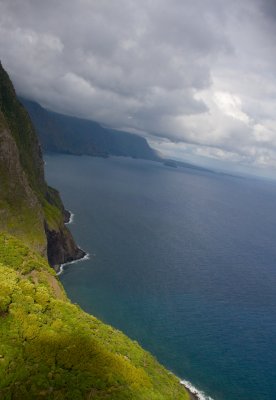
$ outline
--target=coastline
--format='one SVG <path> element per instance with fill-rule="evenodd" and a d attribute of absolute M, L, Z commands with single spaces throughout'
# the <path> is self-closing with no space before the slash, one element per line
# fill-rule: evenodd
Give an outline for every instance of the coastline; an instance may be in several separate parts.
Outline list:
<path fill-rule="evenodd" d="M 55 267 L 56 274 L 57 276 L 61 275 L 64 271 L 64 267 L 68 265 L 77 263 L 79 262 L 88 260 L 90 257 L 89 253 L 86 253 L 78 244 L 78 249 L 79 249 L 83 252 L 83 256 L 79 258 L 71 260 L 65 263 L 59 265 Z M 69 210 L 66 210 L 66 216 L 67 216 L 66 220 L 65 225 L 68 225 L 73 223 L 75 214 Z"/>
<path fill-rule="evenodd" d="M 184 386 L 186 390 L 189 394 L 191 400 L 214 400 L 212 397 L 208 396 L 203 392 L 199 390 L 195 387 L 188 381 L 184 380 L 181 380 L 180 383 Z"/>
<path fill-rule="evenodd" d="M 194 394 L 186 387 L 185 388 L 189 395 L 190 399 L 191 400 L 199 400 L 199 397 L 198 397 Z"/>
<path fill-rule="evenodd" d="M 194 387 L 190 382 L 185 380 L 181 380 L 180 382 L 185 388 L 189 395 L 190 399 L 191 400 L 215 400 L 210 397 L 205 395 L 205 394 Z M 62 264 L 56 268 L 56 275 L 59 276 L 64 272 L 64 267 L 68 265 L 73 264 L 90 259 L 90 255 L 82 250 L 80 246 L 77 247 L 80 249 L 84 252 L 84 256 L 78 259 L 69 261 L 65 263 Z M 73 223 L 75 214 L 70 211 L 71 210 L 66 210 L 67 216 L 67 220 L 64 224 L 68 225 Z"/>
<path fill-rule="evenodd" d="M 67 213 L 69 213 L 69 219 L 65 221 L 65 224 L 68 225 L 73 223 L 75 214 L 70 211 L 71 210 L 66 210 Z"/>
<path fill-rule="evenodd" d="M 77 263 L 83 261 L 89 260 L 90 258 L 90 257 L 89 253 L 85 253 L 85 255 L 84 256 L 80 258 L 75 260 L 69 261 L 60 265 L 58 269 L 56 270 L 56 274 L 57 276 L 61 275 L 64 271 L 64 267 L 68 265 Z M 80 248 L 79 245 L 78 247 Z"/>

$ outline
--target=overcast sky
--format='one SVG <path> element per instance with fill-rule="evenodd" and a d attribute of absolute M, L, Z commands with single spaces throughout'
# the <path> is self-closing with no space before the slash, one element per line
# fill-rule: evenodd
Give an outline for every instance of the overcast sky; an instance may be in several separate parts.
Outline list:
<path fill-rule="evenodd" d="M 267 174 L 276 174 L 276 0 L 268 0 L 89 0 L 0 0 L 0 58 L 11 77 L 18 93 L 37 101 L 51 110 L 95 120 L 112 127 L 138 133 L 147 137 L 152 145 L 167 156 L 212 165 L 219 165 Z"/>

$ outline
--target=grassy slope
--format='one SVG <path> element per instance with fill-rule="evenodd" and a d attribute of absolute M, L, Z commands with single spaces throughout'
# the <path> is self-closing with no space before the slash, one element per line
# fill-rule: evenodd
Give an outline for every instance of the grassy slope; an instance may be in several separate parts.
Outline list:
<path fill-rule="evenodd" d="M 44 177 L 44 165 L 41 151 L 37 136 L 29 116 L 25 109 L 18 100 L 16 93 L 7 73 L 0 63 L 0 109 L 1 113 L 0 124 L 0 129 L 6 128 L 16 143 L 19 155 L 21 167 L 34 194 L 37 198 L 42 208 L 46 222 L 51 229 L 60 229 L 63 224 L 63 206 L 60 200 L 58 192 L 47 186 Z M 19 211 L 15 216 L 17 208 L 15 203 L 14 212 L 14 216 L 20 217 Z M 9 203 L 13 204 L 14 198 L 9 199 Z M 44 228 L 42 225 L 41 230 L 44 234 Z M 2 194 L 0 191 L 0 201 Z"/>
<path fill-rule="evenodd" d="M 177 378 L 167 371 L 148 353 L 137 344 L 115 329 L 102 323 L 95 318 L 85 313 L 77 306 L 72 304 L 67 298 L 62 287 L 56 279 L 53 271 L 41 256 L 33 252 L 20 241 L 6 234 L 0 234 L 0 352 L 0 399 L 6 399 L 86 399 L 137 399 L 162 400 L 189 399 L 188 395 L 179 383 Z"/>
<path fill-rule="evenodd" d="M 150 355 L 123 334 L 85 313 L 77 306 L 70 303 L 63 289 L 45 259 L 38 254 L 46 254 L 42 250 L 46 245 L 44 226 L 44 219 L 50 229 L 54 229 L 67 235 L 63 222 L 63 207 L 57 191 L 48 187 L 44 179 L 43 164 L 34 130 L 27 114 L 16 98 L 12 84 L 0 63 L 0 277 L 0 398 L 4 400 L 53 399 L 105 399 L 162 400 L 189 399 L 187 393 L 179 383 L 177 378 L 167 371 Z M 11 236 L 2 231 L 8 231 L 18 238 Z"/>
<path fill-rule="evenodd" d="M 2 112 L 0 111 L 0 230 L 9 232 L 23 239 L 36 250 L 45 253 L 46 249 L 46 239 L 44 231 L 43 218 L 43 211 L 35 194 L 28 184 L 27 178 L 20 164 L 20 157 L 17 146 L 14 139 L 11 134 Z"/>
<path fill-rule="evenodd" d="M 66 214 L 58 192 L 48 186 L 44 178 L 44 166 L 40 146 L 35 131 L 28 114 L 17 98 L 12 82 L 0 63 L 0 231 L 6 231 L 13 235 L 18 237 L 34 249 L 44 255 L 48 252 L 49 260 L 53 266 L 69 261 L 82 255 L 75 244 L 71 234 L 64 224 Z"/>
<path fill-rule="evenodd" d="M 43 162 L 37 136 L 28 114 L 17 98 L 16 93 L 7 73 L 0 64 L 0 102 L 1 110 L 11 134 L 17 145 L 19 152 L 21 165 L 27 176 L 30 185 L 35 192 L 44 195 L 48 189 L 44 179 Z"/>

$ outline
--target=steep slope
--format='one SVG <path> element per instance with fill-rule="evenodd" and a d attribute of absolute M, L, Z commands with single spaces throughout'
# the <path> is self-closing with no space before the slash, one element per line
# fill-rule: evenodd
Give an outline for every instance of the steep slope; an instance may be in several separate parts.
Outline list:
<path fill-rule="evenodd" d="M 42 254 L 47 255 L 47 244 L 46 235 L 44 229 L 44 218 L 41 206 L 34 192 L 30 186 L 26 175 L 21 165 L 19 152 L 16 143 L 9 130 L 2 112 L 0 110 L 0 217 L 0 230 L 9 232 L 23 239 Z"/>
<path fill-rule="evenodd" d="M 0 396 L 2 400 L 54 399 L 77 399 L 147 400 L 188 400 L 189 396 L 174 375 L 167 371 L 148 353 L 137 344 L 112 327 L 105 325 L 95 318 L 85 313 L 67 299 L 62 287 L 53 275 L 53 270 L 47 266 L 45 260 L 30 250 L 18 240 L 4 234 L 0 234 Z"/>
<path fill-rule="evenodd" d="M 47 253 L 51 265 L 55 265 L 81 257 L 85 254 L 76 246 L 73 239 L 64 222 L 68 216 L 61 202 L 58 192 L 47 185 L 44 178 L 44 166 L 41 152 L 37 137 L 28 114 L 18 100 L 12 84 L 7 74 L 0 63 L 0 197 L 1 213 L 0 228 L 18 236 L 35 249 L 39 250 L 41 254 Z"/>
<path fill-rule="evenodd" d="M 137 135 L 124 132 L 107 129 L 96 122 L 63 115 L 51 112 L 41 107 L 38 103 L 22 98 L 20 99 L 28 111 L 40 138 L 44 151 L 59 152 L 73 154 L 83 154 L 97 156 L 106 156 L 110 155 L 121 156 L 126 156 L 150 160 L 159 160 L 156 152 L 150 147 L 145 139 Z"/>
<path fill-rule="evenodd" d="M 189 396 L 177 378 L 163 367 L 137 344 L 115 329 L 102 323 L 94 317 L 83 312 L 80 308 L 69 301 L 54 271 L 46 262 L 46 252 L 51 262 L 51 251 L 55 251 L 52 257 L 72 257 L 76 248 L 73 239 L 62 223 L 67 216 L 57 191 L 48 187 L 44 179 L 43 164 L 37 140 L 28 116 L 16 98 L 15 93 L 7 75 L 0 64 L 0 258 L 0 398 L 4 400 L 27 400 L 38 399 L 61 400 L 101 399 L 124 400 L 188 400 Z"/>

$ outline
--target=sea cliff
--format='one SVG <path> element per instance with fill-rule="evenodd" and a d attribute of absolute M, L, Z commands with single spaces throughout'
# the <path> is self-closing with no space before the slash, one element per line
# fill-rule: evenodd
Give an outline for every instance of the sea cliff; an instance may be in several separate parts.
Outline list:
<path fill-rule="evenodd" d="M 52 267 L 84 256 L 84 252 L 77 247 L 71 234 L 65 224 L 69 219 L 70 215 L 64 208 L 58 192 L 47 185 L 44 176 L 44 167 L 39 143 L 28 114 L 18 100 L 10 79 L 0 63 L 0 267 L 0 398 L 5 400 L 44 399 L 67 399 L 162 400 L 189 400 L 189 395 L 174 375 L 163 367 L 147 352 L 120 332 L 81 310 L 78 306 L 71 304 Z"/>
<path fill-rule="evenodd" d="M 43 255 L 48 255 L 49 263 L 54 266 L 83 257 L 85 253 L 77 247 L 70 232 L 64 224 L 68 218 L 68 213 L 64 208 L 58 192 L 47 185 L 44 175 L 44 164 L 41 149 L 34 129 L 28 114 L 17 98 L 13 85 L 4 69 L 0 63 L 0 179 L 1 189 L 0 194 L 1 210 L 0 229 L 20 237 L 34 249 L 39 251 Z"/>

